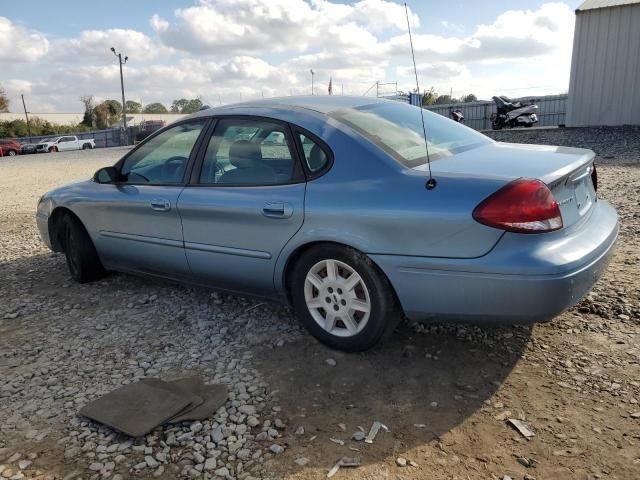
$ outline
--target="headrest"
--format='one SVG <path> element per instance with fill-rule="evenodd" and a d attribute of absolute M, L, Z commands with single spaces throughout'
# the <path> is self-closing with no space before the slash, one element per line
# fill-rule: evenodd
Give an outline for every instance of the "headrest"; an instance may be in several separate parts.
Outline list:
<path fill-rule="evenodd" d="M 315 172 L 323 167 L 326 161 L 326 156 L 324 152 L 318 145 L 314 145 L 310 151 L 308 161 L 310 170 Z"/>
<path fill-rule="evenodd" d="M 237 140 L 229 147 L 229 160 L 231 164 L 237 168 L 249 168 L 257 161 L 262 161 L 262 153 L 260 145 L 254 143 L 247 140 Z"/>

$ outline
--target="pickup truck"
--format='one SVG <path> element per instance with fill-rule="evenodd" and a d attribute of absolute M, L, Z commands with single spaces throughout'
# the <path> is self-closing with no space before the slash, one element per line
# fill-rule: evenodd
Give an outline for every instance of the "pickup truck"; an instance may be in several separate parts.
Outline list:
<path fill-rule="evenodd" d="M 94 139 L 79 139 L 75 136 L 60 136 L 58 137 L 48 138 L 38 143 L 36 149 L 37 152 L 53 152 L 86 149 L 91 149 L 95 147 L 95 143 Z"/>

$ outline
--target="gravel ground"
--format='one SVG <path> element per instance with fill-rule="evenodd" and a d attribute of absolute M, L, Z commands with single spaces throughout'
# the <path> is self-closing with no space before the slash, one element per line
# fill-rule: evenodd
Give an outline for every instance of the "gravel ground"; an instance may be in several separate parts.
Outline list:
<path fill-rule="evenodd" d="M 544 128 L 520 128 L 495 131 L 483 131 L 482 133 L 500 142 L 524 143 L 566 146 L 575 146 L 592 149 L 597 154 L 596 163 L 601 164 L 624 165 L 622 164 L 638 165 L 640 161 L 640 126 L 614 126 L 616 127 Z"/>
<path fill-rule="evenodd" d="M 303 332 L 287 308 L 236 296 L 115 273 L 94 284 L 78 285 L 71 280 L 62 255 L 49 252 L 39 240 L 33 215 L 39 195 L 55 186 L 91 175 L 99 166 L 111 164 L 124 153 L 123 148 L 0 159 L 0 429 L 0 478 L 100 479 L 147 478 L 270 478 L 321 479 L 340 456 L 360 456 L 361 467 L 338 472 L 334 479 L 601 479 L 640 479 L 640 297 L 638 264 L 640 259 L 640 168 L 628 165 L 604 165 L 600 167 L 601 195 L 617 206 L 622 222 L 621 239 L 608 273 L 583 302 L 551 322 L 530 327 L 480 327 L 438 324 L 420 325 L 403 324 L 385 346 L 363 354 L 349 355 L 325 349 Z M 170 378 L 197 373 L 208 383 L 227 384 L 231 399 L 209 420 L 159 428 L 144 438 L 130 439 L 76 415 L 83 404 L 119 386 L 145 376 Z M 377 419 L 391 429 L 380 433 L 372 445 L 356 440 Z M 508 418 L 522 419 L 536 434 L 529 441 L 505 423 Z"/>

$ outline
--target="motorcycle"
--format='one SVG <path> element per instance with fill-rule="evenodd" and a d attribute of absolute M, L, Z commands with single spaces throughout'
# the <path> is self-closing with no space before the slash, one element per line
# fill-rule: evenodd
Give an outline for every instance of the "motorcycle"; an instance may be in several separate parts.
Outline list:
<path fill-rule="evenodd" d="M 464 116 L 461 110 L 457 109 L 455 110 L 450 110 L 450 118 L 454 121 L 458 123 L 464 123 Z"/>
<path fill-rule="evenodd" d="M 491 119 L 492 127 L 495 131 L 503 128 L 526 127 L 531 127 L 538 122 L 538 118 L 535 112 L 538 110 L 538 106 L 534 104 L 523 103 L 519 102 L 514 102 L 506 96 L 493 96 L 492 98 L 497 107 L 497 113 L 492 114 Z"/>

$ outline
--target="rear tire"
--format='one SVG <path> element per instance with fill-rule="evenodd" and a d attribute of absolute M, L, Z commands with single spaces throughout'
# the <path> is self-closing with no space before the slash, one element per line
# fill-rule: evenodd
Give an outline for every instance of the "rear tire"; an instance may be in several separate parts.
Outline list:
<path fill-rule="evenodd" d="M 11 156 L 16 156 L 17 154 L 18 153 L 14 150 L 8 150 L 8 155 Z"/>
<path fill-rule="evenodd" d="M 72 277 L 79 283 L 85 283 L 102 278 L 106 272 L 98 256 L 94 246 L 85 228 L 78 219 L 70 215 L 65 215 L 61 224 L 62 242 L 69 270 Z"/>
<path fill-rule="evenodd" d="M 87 143 L 83 145 L 82 149 L 85 150 L 90 149 L 92 148 L 91 144 L 90 144 Z"/>
<path fill-rule="evenodd" d="M 327 244 L 312 249 L 302 254 L 293 268 L 290 285 L 293 307 L 303 324 L 314 337 L 329 347 L 349 352 L 356 352 L 370 349 L 387 338 L 397 326 L 401 318 L 400 311 L 392 286 L 386 277 L 367 256 L 353 249 L 336 245 Z M 335 274 L 329 273 L 330 268 Z"/>

